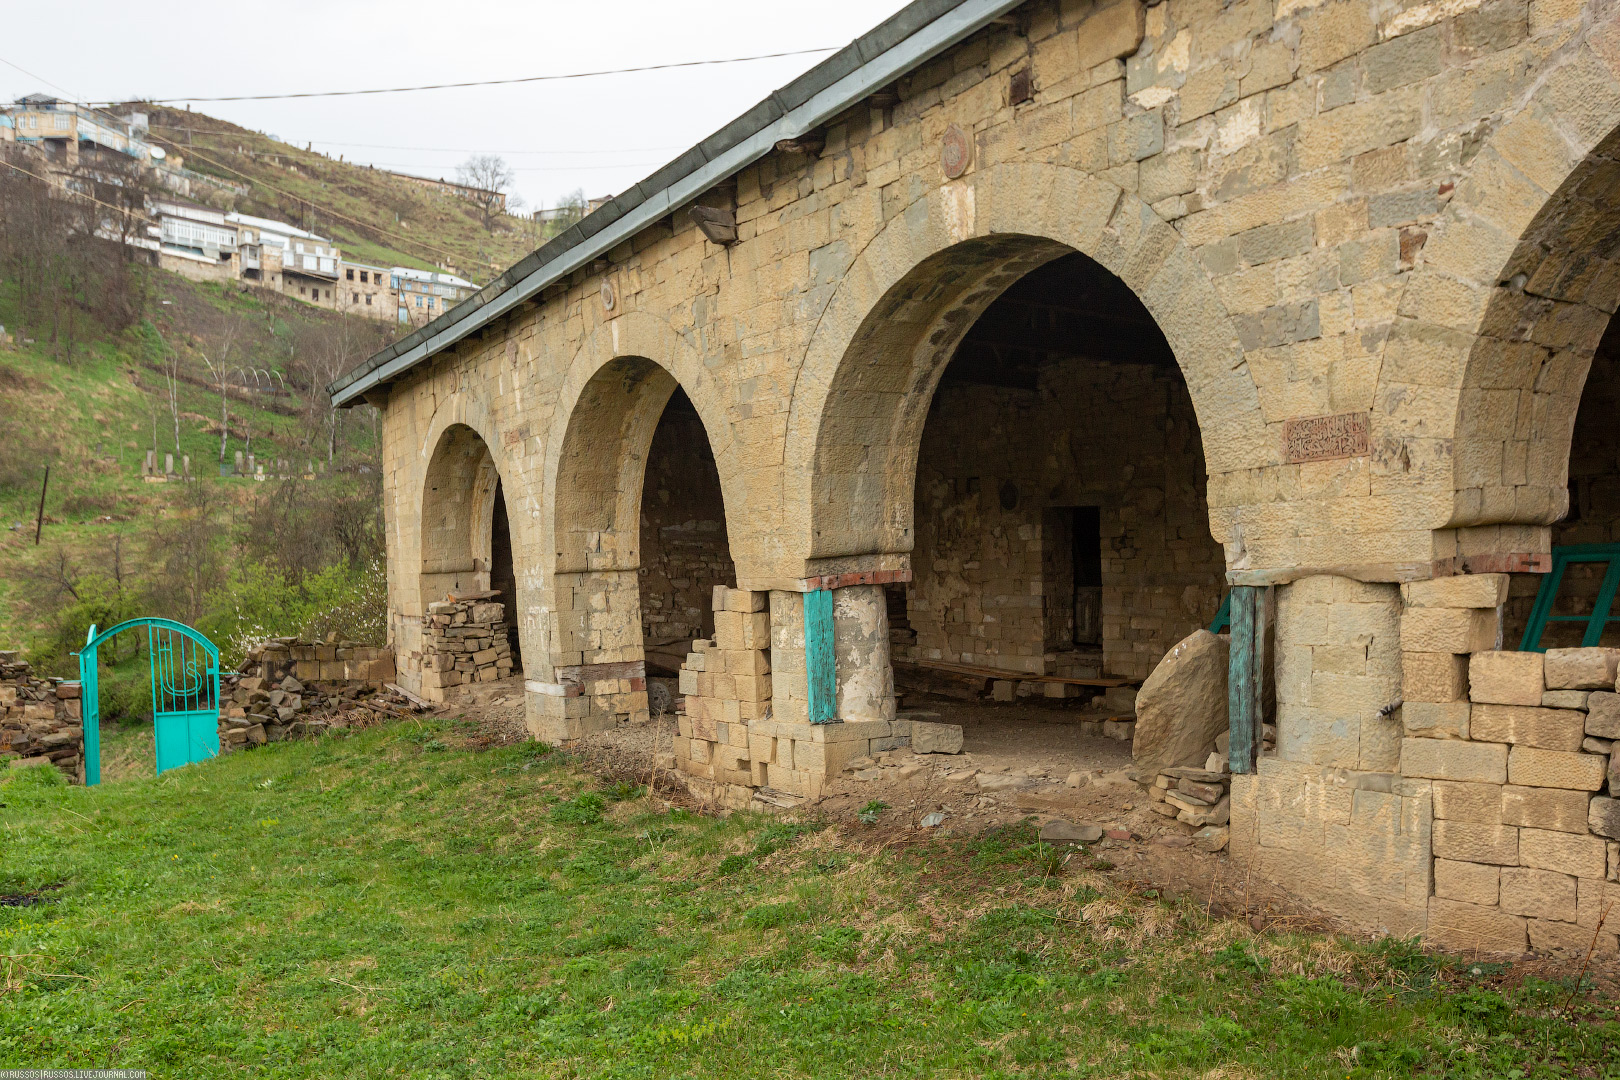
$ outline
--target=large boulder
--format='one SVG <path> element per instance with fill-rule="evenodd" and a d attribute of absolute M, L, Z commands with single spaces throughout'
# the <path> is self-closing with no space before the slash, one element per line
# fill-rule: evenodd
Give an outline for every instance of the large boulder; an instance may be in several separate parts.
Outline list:
<path fill-rule="evenodd" d="M 1203 766 L 1214 747 L 1218 736 L 1229 729 L 1228 704 L 1229 640 L 1201 628 L 1174 646 L 1145 681 L 1137 696 L 1133 756 L 1140 776 L 1149 782 L 1158 771 L 1175 766 Z"/>

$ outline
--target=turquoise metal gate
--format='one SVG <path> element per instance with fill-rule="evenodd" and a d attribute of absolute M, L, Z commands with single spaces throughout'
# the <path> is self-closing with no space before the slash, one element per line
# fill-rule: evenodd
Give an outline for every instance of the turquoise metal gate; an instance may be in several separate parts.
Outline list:
<path fill-rule="evenodd" d="M 93 625 L 80 656 L 86 785 L 100 783 L 99 712 L 97 651 L 101 643 L 124 631 L 140 628 L 146 629 L 153 710 L 156 768 L 158 773 L 219 754 L 218 730 L 219 700 L 219 656 L 217 648 L 203 635 L 182 623 L 152 616 L 125 621 L 98 635 Z"/>

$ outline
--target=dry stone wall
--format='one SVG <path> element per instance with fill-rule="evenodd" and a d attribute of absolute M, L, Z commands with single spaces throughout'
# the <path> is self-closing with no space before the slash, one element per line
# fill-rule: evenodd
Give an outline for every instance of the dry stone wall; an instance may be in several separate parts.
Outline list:
<path fill-rule="evenodd" d="M 1620 774 L 1612 746 L 1620 736 L 1620 695 L 1614 692 L 1620 649 L 1580 648 L 1531 652 L 1477 651 L 1466 658 L 1466 693 L 1449 702 L 1405 705 L 1411 716 L 1402 770 L 1432 783 L 1434 880 L 1426 937 L 1442 945 L 1520 953 L 1527 948 L 1582 957 L 1595 944 L 1598 956 L 1618 956 L 1616 930 L 1597 923 L 1606 906 L 1620 905 Z"/>
<path fill-rule="evenodd" d="M 429 700 L 444 700 L 445 692 L 461 684 L 493 681 L 511 675 L 513 665 L 503 604 L 475 594 L 463 599 L 450 599 L 429 604 L 424 622 L 422 692 Z"/>
<path fill-rule="evenodd" d="M 83 732 L 79 683 L 56 679 L 42 679 L 34 676 L 30 665 L 15 652 L 0 652 L 0 757 L 13 766 L 53 764 L 71 781 L 83 782 Z"/>

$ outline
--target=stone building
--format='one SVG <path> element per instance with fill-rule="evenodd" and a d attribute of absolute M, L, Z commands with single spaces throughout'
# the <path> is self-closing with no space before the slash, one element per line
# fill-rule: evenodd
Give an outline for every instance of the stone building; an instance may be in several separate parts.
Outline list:
<path fill-rule="evenodd" d="M 1590 674 L 1517 669 L 1506 693 L 1488 675 L 1514 645 L 1554 544 L 1617 537 L 1620 513 L 1613 415 L 1619 343 L 1604 336 L 1620 295 L 1615 149 L 1620 146 L 1620 8 L 1593 0 L 1111 0 L 918 0 L 333 386 L 339 402 L 372 401 L 383 413 L 392 636 L 404 685 L 420 687 L 426 608 L 452 593 L 500 590 L 519 641 L 531 731 L 554 741 L 645 714 L 647 650 L 691 635 L 678 753 L 693 782 L 813 793 L 845 760 L 897 738 L 889 621 L 910 624 L 909 655 L 1031 673 L 1094 671 L 1140 679 L 1181 636 L 1210 621 L 1225 589 L 1257 589 L 1273 617 L 1262 679 L 1275 684 L 1276 753 L 1233 781 L 1233 857 L 1364 927 L 1511 950 L 1590 935 L 1620 864 L 1601 818 L 1605 738 L 1570 736 L 1599 715 Z"/>

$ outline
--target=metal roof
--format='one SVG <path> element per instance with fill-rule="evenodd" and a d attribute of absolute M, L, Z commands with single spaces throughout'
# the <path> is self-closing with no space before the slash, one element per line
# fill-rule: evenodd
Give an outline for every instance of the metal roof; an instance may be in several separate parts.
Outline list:
<path fill-rule="evenodd" d="M 769 153 L 779 140 L 799 138 L 1018 6 L 1024 0 L 915 0 L 899 12 L 757 104 L 637 184 L 617 196 L 508 269 L 501 276 L 443 314 L 373 356 L 328 387 L 336 406 L 348 405 L 475 332 Z"/>

